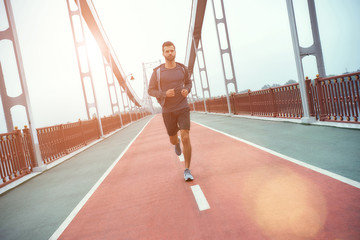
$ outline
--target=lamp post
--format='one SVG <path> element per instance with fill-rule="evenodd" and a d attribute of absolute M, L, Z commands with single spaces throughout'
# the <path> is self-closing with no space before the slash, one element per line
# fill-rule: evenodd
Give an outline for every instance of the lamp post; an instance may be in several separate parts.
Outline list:
<path fill-rule="evenodd" d="M 131 74 L 125 75 L 125 91 L 127 99 L 127 106 L 129 110 L 130 117 L 130 121 L 132 121 L 132 115 L 131 117 L 132 109 L 131 102 L 128 95 L 128 84 L 129 84 L 128 80 L 129 76 L 131 81 L 135 80 L 135 79 L 132 73 Z M 123 100 L 124 110 L 125 111 L 126 109 L 126 107 Z"/>
<path fill-rule="evenodd" d="M 131 81 L 135 80 L 135 79 L 132 73 L 127 75 L 126 74 L 126 78 L 125 76 L 126 80 L 127 80 L 130 75 L 130 80 L 133 80 Z"/>

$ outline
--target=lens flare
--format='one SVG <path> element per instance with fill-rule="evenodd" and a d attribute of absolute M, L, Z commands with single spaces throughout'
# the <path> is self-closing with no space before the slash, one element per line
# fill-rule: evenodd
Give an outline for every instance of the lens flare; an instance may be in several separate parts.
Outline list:
<path fill-rule="evenodd" d="M 247 178 L 244 184 L 243 190 L 244 202 L 247 206 L 247 210 L 249 215 L 267 237 L 271 239 L 311 239 L 315 237 L 323 227 L 326 220 L 327 211 L 326 206 L 326 202 L 319 188 L 305 177 L 301 176 L 290 169 L 286 168 L 279 169 L 279 168 L 266 167 L 251 173 Z"/>

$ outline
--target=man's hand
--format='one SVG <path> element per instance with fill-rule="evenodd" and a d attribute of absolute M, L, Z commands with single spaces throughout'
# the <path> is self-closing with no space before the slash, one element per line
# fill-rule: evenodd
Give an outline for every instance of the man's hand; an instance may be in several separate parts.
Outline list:
<path fill-rule="evenodd" d="M 166 97 L 174 97 L 175 95 L 175 90 L 173 89 L 168 89 L 166 92 Z"/>
<path fill-rule="evenodd" d="M 188 94 L 188 90 L 186 89 L 182 89 L 181 93 L 183 97 L 185 97 L 186 98 Z"/>

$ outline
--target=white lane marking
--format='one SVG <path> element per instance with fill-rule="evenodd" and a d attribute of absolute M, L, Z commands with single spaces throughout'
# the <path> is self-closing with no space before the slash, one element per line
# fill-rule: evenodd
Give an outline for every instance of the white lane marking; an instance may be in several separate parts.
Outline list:
<path fill-rule="evenodd" d="M 73 210 L 70 214 L 59 227 L 53 234 L 49 239 L 49 240 L 53 240 L 58 239 L 63 232 L 68 226 L 82 208 L 97 189 L 109 174 L 133 143 L 143 131 L 153 118 L 153 116 L 145 125 L 140 131 L 128 145 L 124 150 L 102 176 L 90 190 L 85 196 Z"/>
<path fill-rule="evenodd" d="M 312 165 L 306 163 L 301 161 L 282 154 L 277 152 L 258 145 L 248 141 L 231 135 L 215 129 L 197 122 L 193 121 L 194 122 L 204 127 L 232 138 L 252 146 L 269 153 L 279 157 L 296 164 L 312 170 L 327 176 L 342 182 L 360 189 L 360 182 L 358 182 L 348 178 L 342 176 L 331 172 Z"/>
<path fill-rule="evenodd" d="M 178 155 L 180 162 L 184 162 L 184 157 L 182 153 L 179 157 Z"/>
<path fill-rule="evenodd" d="M 210 207 L 204 194 L 201 189 L 199 185 L 190 186 L 198 206 L 199 210 L 201 211 L 205 210 L 210 209 Z"/>

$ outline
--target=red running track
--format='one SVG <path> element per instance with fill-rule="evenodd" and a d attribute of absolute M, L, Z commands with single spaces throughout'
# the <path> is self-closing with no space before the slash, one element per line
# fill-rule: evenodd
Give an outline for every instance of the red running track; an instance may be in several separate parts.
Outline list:
<path fill-rule="evenodd" d="M 302 239 L 351 240 L 360 239 L 360 189 L 354 187 L 295 164 L 234 139 L 196 124 L 192 122 L 191 137 L 193 155 L 191 168 L 195 178 L 194 182 L 183 182 L 183 162 L 180 162 L 169 142 L 160 116 L 156 116 L 146 127 L 61 235 L 59 239 L 121 239 L 125 240 L 154 239 L 205 240 L 214 239 L 260 239 L 293 240 Z M 200 186 L 211 208 L 200 212 L 190 187 L 194 185 Z"/>

